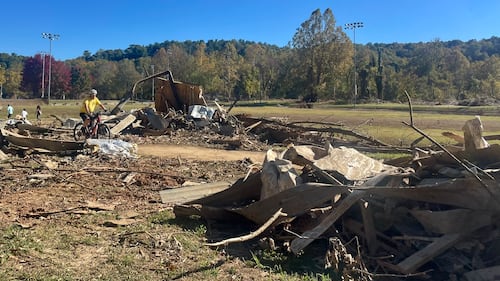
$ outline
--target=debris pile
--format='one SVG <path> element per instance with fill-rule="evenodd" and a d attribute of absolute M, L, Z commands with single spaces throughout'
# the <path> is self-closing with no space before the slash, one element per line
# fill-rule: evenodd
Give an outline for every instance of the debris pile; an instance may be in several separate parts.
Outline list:
<path fill-rule="evenodd" d="M 298 255 L 304 252 L 311 243 L 327 239 L 329 245 L 324 254 L 325 266 L 361 280 L 370 280 L 377 276 L 407 277 L 458 280 L 496 280 L 500 273 L 500 260 L 497 253 L 500 248 L 500 230 L 498 226 L 500 211 L 500 188 L 498 180 L 500 175 L 500 145 L 485 145 L 480 120 L 476 118 L 480 122 L 469 122 L 464 126 L 465 148 L 446 148 L 428 153 L 420 149 L 411 156 L 382 163 L 366 156 L 355 149 L 343 146 L 334 147 L 328 142 L 322 147 L 311 145 L 290 145 L 280 153 L 269 150 L 261 168 L 250 173 L 229 186 L 213 190 L 210 195 L 201 198 L 179 197 L 173 211 L 179 217 L 197 215 L 209 220 L 226 221 L 245 219 L 259 227 L 248 235 L 208 243 L 209 246 L 221 246 L 260 237 L 269 246 Z M 162 199 L 166 204 L 169 197 L 190 191 L 186 188 L 163 191 Z"/>

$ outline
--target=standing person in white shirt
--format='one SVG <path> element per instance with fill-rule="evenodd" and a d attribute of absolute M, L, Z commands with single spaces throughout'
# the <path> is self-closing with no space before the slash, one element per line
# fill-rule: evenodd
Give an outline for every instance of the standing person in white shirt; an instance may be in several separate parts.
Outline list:
<path fill-rule="evenodd" d="M 28 113 L 24 107 L 21 113 L 22 120 L 25 121 L 27 120 Z"/>

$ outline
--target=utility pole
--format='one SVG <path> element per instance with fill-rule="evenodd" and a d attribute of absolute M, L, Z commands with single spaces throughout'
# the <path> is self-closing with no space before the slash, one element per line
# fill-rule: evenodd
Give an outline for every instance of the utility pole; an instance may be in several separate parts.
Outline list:
<path fill-rule="evenodd" d="M 152 100 L 154 103 L 155 99 L 155 78 L 153 78 L 152 81 Z M 155 73 L 155 69 L 154 71 L 155 66 L 153 65 L 151 65 L 152 71 L 152 75 L 156 74 Z"/>
<path fill-rule="evenodd" d="M 60 35 L 56 34 L 48 33 L 42 33 L 42 38 L 47 39 L 49 39 L 49 64 L 48 83 L 48 90 L 47 95 L 48 103 L 50 106 L 51 88 L 51 65 L 52 57 L 51 53 L 52 45 L 52 41 L 55 40 L 59 39 Z"/>
<path fill-rule="evenodd" d="M 170 59 L 172 52 L 170 48 L 168 48 L 167 51 L 167 70 L 170 70 Z"/>
<path fill-rule="evenodd" d="M 41 84 L 41 97 L 43 100 L 45 93 L 45 57 L 46 53 L 44 52 L 40 52 L 41 57 L 42 61 L 42 67 Z"/>
<path fill-rule="evenodd" d="M 356 107 L 357 89 L 357 83 L 356 56 L 356 30 L 357 28 L 361 28 L 364 26 L 362 22 L 353 22 L 355 23 L 351 23 L 345 24 L 345 28 L 348 29 L 352 29 L 353 31 L 353 45 L 354 55 L 353 57 L 354 63 L 354 108 Z"/>

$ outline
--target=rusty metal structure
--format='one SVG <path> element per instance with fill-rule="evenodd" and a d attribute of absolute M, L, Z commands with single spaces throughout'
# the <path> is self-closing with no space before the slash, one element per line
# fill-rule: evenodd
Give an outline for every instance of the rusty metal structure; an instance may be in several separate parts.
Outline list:
<path fill-rule="evenodd" d="M 126 102 L 136 95 L 135 91 L 136 91 L 138 85 L 147 81 L 154 80 L 154 91 L 155 95 L 154 96 L 155 108 L 157 112 L 167 113 L 170 110 L 180 111 L 187 113 L 189 106 L 194 105 L 206 105 L 201 86 L 182 82 L 174 80 L 172 72 L 168 70 L 166 71 L 160 72 L 144 78 L 136 82 L 131 89 L 120 101 L 111 112 L 111 114 L 115 114 L 119 113 Z"/>

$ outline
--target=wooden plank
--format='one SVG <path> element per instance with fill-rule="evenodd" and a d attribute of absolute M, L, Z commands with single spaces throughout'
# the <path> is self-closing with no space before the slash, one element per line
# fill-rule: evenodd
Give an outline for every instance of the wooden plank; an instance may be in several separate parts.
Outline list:
<path fill-rule="evenodd" d="M 419 267 L 426 263 L 433 258 L 439 255 L 458 242 L 470 233 L 484 226 L 489 225 L 489 221 L 482 221 L 482 222 L 469 225 L 468 227 L 463 228 L 461 233 L 456 233 L 446 234 L 437 239 L 433 242 L 415 253 L 395 266 L 399 269 L 401 273 L 407 274 L 415 272 Z"/>
<path fill-rule="evenodd" d="M 221 182 L 210 183 L 184 187 L 168 189 L 160 191 L 160 196 L 162 200 L 162 203 L 168 204 L 169 203 L 183 203 L 205 197 L 210 195 L 224 190 L 230 187 L 231 183 L 226 181 L 219 181 Z"/>
<path fill-rule="evenodd" d="M 325 217 L 316 227 L 311 230 L 304 232 L 301 237 L 295 238 L 292 242 L 290 247 L 292 252 L 296 254 L 300 253 L 303 249 L 326 231 L 341 216 L 354 204 L 364 196 L 364 191 L 356 190 L 351 193 L 344 199 L 338 202 L 340 203 L 334 207 L 328 216 Z"/>
<path fill-rule="evenodd" d="M 254 201 L 259 200 L 262 183 L 260 175 L 262 175 L 260 171 L 250 175 L 246 178 L 240 178 L 229 188 L 220 192 L 213 194 L 209 196 L 194 200 L 186 203 L 187 204 L 199 204 L 204 206 L 219 207 L 229 207 L 240 206 L 248 203 Z"/>
<path fill-rule="evenodd" d="M 468 281 L 495 281 L 500 280 L 500 266 L 492 266 L 494 267 L 490 267 L 477 270 L 468 272 L 464 274 L 465 279 Z"/>
<path fill-rule="evenodd" d="M 136 120 L 136 116 L 129 114 L 128 116 L 123 119 L 117 124 L 110 129 L 112 135 L 115 135 L 119 133 L 124 129 L 126 128 Z"/>
<path fill-rule="evenodd" d="M 500 189 L 496 181 L 483 179 L 483 182 L 487 185 L 496 188 L 491 188 L 492 194 L 474 178 L 464 178 L 462 179 L 453 179 L 445 182 L 434 184 L 430 184 L 421 186 L 393 188 L 379 187 L 369 187 L 365 190 L 370 194 L 385 197 L 403 198 L 411 200 L 442 204 L 474 210 L 479 210 L 500 211 Z"/>
<path fill-rule="evenodd" d="M 53 131 L 52 129 L 48 128 L 41 127 L 30 124 L 24 123 L 20 123 L 16 125 L 17 128 L 21 130 L 27 130 L 31 132 L 42 133 L 49 133 Z"/>
<path fill-rule="evenodd" d="M 372 209 L 367 201 L 361 200 L 359 204 L 361 211 L 363 222 L 365 237 L 369 252 L 371 255 L 375 254 L 378 247 L 377 242 L 376 231 L 374 222 Z"/>
<path fill-rule="evenodd" d="M 14 145 L 21 147 L 37 149 L 43 149 L 49 151 L 55 152 L 66 151 L 74 151 L 83 149 L 84 145 L 84 142 L 66 141 L 56 140 L 25 137 L 7 130 L 1 129 L 2 134 L 8 142 Z"/>
<path fill-rule="evenodd" d="M 349 187 L 345 186 L 336 186 L 327 184 L 315 183 L 305 183 L 282 191 L 269 197 L 241 208 L 238 208 L 231 210 L 244 216 L 250 220 L 258 224 L 261 224 L 268 220 L 278 208 L 282 208 L 283 212 L 287 214 L 290 217 L 301 215 L 308 211 L 312 208 L 319 207 L 326 202 L 331 201 L 335 195 L 349 193 Z"/>
<path fill-rule="evenodd" d="M 482 167 L 487 166 L 490 164 L 497 163 L 500 156 L 500 145 L 495 143 L 490 145 L 489 147 L 472 151 L 467 151 L 451 147 L 447 147 L 448 150 L 459 159 L 466 159 L 471 162 L 478 166 Z M 438 152 L 440 153 L 433 154 L 432 157 L 422 158 L 417 161 L 423 166 L 433 166 L 437 164 L 448 165 L 454 166 L 457 164 L 456 160 L 452 159 L 449 155 L 443 152 Z"/>
<path fill-rule="evenodd" d="M 458 242 L 465 236 L 461 233 L 455 233 L 453 234 L 447 234 L 442 236 L 422 249 L 416 252 L 395 266 L 397 267 L 401 273 L 406 274 L 414 273 L 419 267 L 423 265 L 429 261 L 433 258 L 439 255 Z"/>
<path fill-rule="evenodd" d="M 486 211 L 477 211 L 466 209 L 455 209 L 451 210 L 441 211 L 419 210 L 410 210 L 410 212 L 428 232 L 440 234 L 446 234 L 463 232 L 464 229 L 472 228 L 476 229 L 483 226 L 491 224 L 493 213 Z"/>

